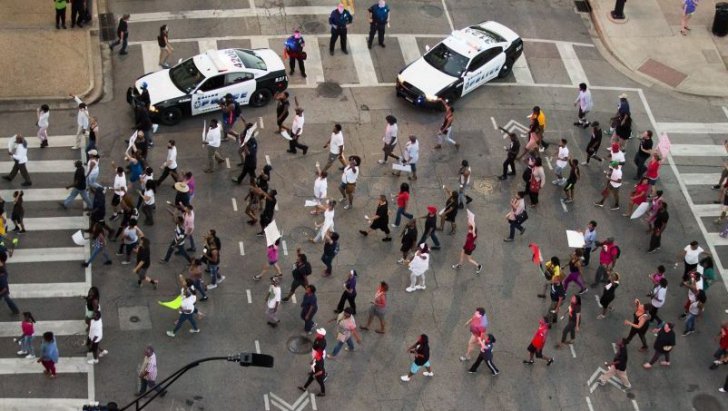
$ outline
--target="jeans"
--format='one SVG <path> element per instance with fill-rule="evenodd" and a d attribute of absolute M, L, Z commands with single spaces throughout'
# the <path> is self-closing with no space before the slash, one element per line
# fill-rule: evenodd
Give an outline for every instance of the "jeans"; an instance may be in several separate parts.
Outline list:
<path fill-rule="evenodd" d="M 220 276 L 219 273 L 219 265 L 215 264 L 208 264 L 209 272 L 210 272 L 211 282 L 212 285 L 216 285 Z"/>
<path fill-rule="evenodd" d="M 197 330 L 198 328 L 196 322 L 194 318 L 194 313 L 180 313 L 177 323 L 172 333 L 176 333 L 181 327 L 185 321 L 189 321 L 191 325 L 193 330 Z"/>
<path fill-rule="evenodd" d="M 583 266 L 588 266 L 590 262 L 591 250 L 593 249 L 590 247 L 584 247 L 583 250 Z"/>
<path fill-rule="evenodd" d="M 689 313 L 685 321 L 685 332 L 691 331 L 695 331 L 695 321 L 697 317 L 698 316 L 690 313 Z"/>
<path fill-rule="evenodd" d="M 315 323 L 313 319 L 315 315 L 315 310 L 314 313 L 308 320 L 306 320 L 305 315 L 307 313 L 303 312 L 301 314 L 301 319 L 304 320 L 304 331 L 309 332 L 311 331 L 314 326 Z"/>
<path fill-rule="evenodd" d="M 99 253 L 103 252 L 104 257 L 105 257 L 107 262 L 111 260 L 105 246 L 94 246 L 94 248 L 86 264 L 91 264 L 92 262 Z"/>
<path fill-rule="evenodd" d="M 190 250 L 195 251 L 196 249 L 196 248 L 193 236 L 191 234 L 187 236 L 187 239 L 189 239 L 190 246 Z"/>
<path fill-rule="evenodd" d="M 413 215 L 406 212 L 405 208 L 401 207 L 398 207 L 397 210 L 396 214 L 395 223 L 393 223 L 397 226 L 399 226 L 401 221 L 401 216 L 404 216 L 411 220 L 415 217 Z"/>
<path fill-rule="evenodd" d="M 98 171 L 96 172 L 88 175 L 87 180 L 87 185 L 90 189 L 91 188 L 103 187 L 97 182 L 99 174 Z"/>
<path fill-rule="evenodd" d="M 87 208 L 92 209 L 92 203 L 86 190 L 84 189 L 73 188 L 70 193 L 69 196 L 65 199 L 63 203 L 65 207 L 68 207 L 71 202 L 80 194 Z"/>
<path fill-rule="evenodd" d="M 326 272 L 327 274 L 331 274 L 332 270 L 332 262 L 335 256 L 336 255 L 331 255 L 323 254 L 321 258 L 321 261 L 325 264 L 326 268 Z"/>
<path fill-rule="evenodd" d="M 426 232 L 423 234 L 418 243 L 419 244 L 425 243 L 427 239 L 427 236 L 431 238 L 435 247 L 440 247 L 440 243 L 436 235 L 436 230 L 433 228 L 429 234 Z"/>
<path fill-rule="evenodd" d="M 4 294 L 5 295 L 0 295 L 0 299 L 4 299 L 6 303 L 14 315 L 15 314 L 19 314 L 20 312 L 17 306 L 14 302 L 10 296 L 8 291 L 8 293 Z"/>
<path fill-rule="evenodd" d="M 156 391 L 160 393 L 162 393 L 161 388 L 157 385 L 155 381 L 148 380 L 142 377 L 141 379 L 140 377 L 140 388 L 139 395 L 143 394 L 147 391 L 147 387 Z"/>
<path fill-rule="evenodd" d="M 156 182 L 157 186 L 160 186 L 163 181 L 169 176 L 171 175 L 172 179 L 176 182 L 178 181 L 177 168 L 173 169 L 171 169 L 167 167 L 165 167 L 161 175 L 157 181 Z"/>
<path fill-rule="evenodd" d="M 336 356 L 340 351 L 344 344 L 344 342 L 340 341 L 337 340 L 337 342 L 332 353 L 332 356 Z M 354 350 L 354 344 L 351 336 L 345 340 L 345 342 L 351 352 Z"/>
<path fill-rule="evenodd" d="M 602 264 L 600 264 L 596 271 L 595 276 L 594 285 L 601 283 L 607 282 L 609 277 L 608 278 L 607 267 Z"/>
<path fill-rule="evenodd" d="M 508 239 L 513 239 L 515 235 L 515 230 L 517 229 L 523 233 L 524 229 L 521 224 L 515 220 L 511 220 L 513 221 L 509 221 L 509 230 L 510 228 L 509 235 Z"/>
<path fill-rule="evenodd" d="M 164 258 L 164 262 L 168 262 L 175 248 L 177 249 L 177 254 L 178 254 L 185 258 L 188 262 L 188 264 L 191 260 L 191 258 L 187 253 L 184 247 L 184 242 L 180 245 L 176 245 L 176 241 L 173 241 L 169 246 L 166 254 Z"/>
<path fill-rule="evenodd" d="M 21 340 L 21 351 L 26 352 L 29 354 L 35 355 L 35 352 L 32 344 L 33 336 L 31 335 L 24 335 Z"/>
<path fill-rule="evenodd" d="M 201 279 L 196 279 L 192 281 L 196 291 L 200 293 L 202 299 L 208 298 L 207 297 L 207 295 L 205 291 L 205 287 L 203 284 Z"/>
<path fill-rule="evenodd" d="M 111 49 L 112 48 L 120 44 L 122 44 L 122 48 L 121 48 L 120 52 L 126 52 L 127 47 L 128 43 L 128 34 L 125 33 L 124 37 L 123 39 L 119 38 L 117 38 L 117 40 L 110 44 Z"/>

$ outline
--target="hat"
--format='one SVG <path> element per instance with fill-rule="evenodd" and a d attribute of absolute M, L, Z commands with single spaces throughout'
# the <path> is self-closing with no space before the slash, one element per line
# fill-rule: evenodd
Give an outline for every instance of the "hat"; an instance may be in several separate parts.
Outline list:
<path fill-rule="evenodd" d="M 620 100 L 621 99 L 625 99 L 627 98 L 627 94 L 626 93 L 622 93 L 618 96 Z"/>
<path fill-rule="evenodd" d="M 318 335 L 325 336 L 326 334 L 326 330 L 323 328 L 319 328 L 315 330 Z"/>
<path fill-rule="evenodd" d="M 143 89 L 147 89 L 148 85 L 148 83 L 144 82 L 142 82 L 141 87 Z"/>
<path fill-rule="evenodd" d="M 609 164 L 610 167 L 615 167 L 620 166 L 620 163 L 617 161 L 611 161 Z"/>
<path fill-rule="evenodd" d="M 92 149 L 90 150 L 89 150 L 87 154 L 91 156 L 98 156 L 98 151 L 96 149 Z"/>
<path fill-rule="evenodd" d="M 185 193 L 189 192 L 189 188 L 187 184 L 183 182 L 178 182 L 174 184 L 174 186 L 175 190 Z"/>
<path fill-rule="evenodd" d="M 427 207 L 428 213 L 433 214 L 437 213 L 437 208 L 434 206 L 429 206 Z"/>
<path fill-rule="evenodd" d="M 611 147 L 612 152 L 616 152 L 620 150 L 620 146 L 619 143 L 613 143 Z"/>
<path fill-rule="evenodd" d="M 271 282 L 277 284 L 281 281 L 280 280 L 278 276 L 272 276 L 271 278 Z"/>

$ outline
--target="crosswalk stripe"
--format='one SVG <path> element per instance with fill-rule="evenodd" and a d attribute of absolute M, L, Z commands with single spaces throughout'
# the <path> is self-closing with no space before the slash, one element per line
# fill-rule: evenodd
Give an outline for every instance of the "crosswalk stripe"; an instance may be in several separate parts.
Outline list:
<path fill-rule="evenodd" d="M 349 50 L 353 58 L 354 65 L 359 79 L 359 84 L 366 85 L 376 85 L 378 82 L 375 69 L 373 63 L 369 50 L 366 43 L 366 39 L 364 35 L 357 35 L 353 36 L 349 36 L 349 42 L 351 46 Z"/>
<path fill-rule="evenodd" d="M 63 230 L 70 230 L 87 229 L 89 225 L 89 221 L 87 217 L 77 217 L 73 216 L 71 217 L 52 217 L 30 218 L 25 218 L 23 221 L 27 231 Z"/>
<path fill-rule="evenodd" d="M 57 336 L 82 335 L 86 333 L 85 322 L 81 319 L 76 320 L 39 321 L 35 322 L 35 329 L 44 332 L 48 331 L 52 332 Z M 17 321 L 18 322 L 0 322 L 0 337 L 3 338 L 18 337 L 20 333 L 21 322 Z"/>
<path fill-rule="evenodd" d="M 672 144 L 670 148 L 670 152 L 673 157 L 687 156 L 708 157 L 723 157 L 727 155 L 725 150 L 722 145 L 684 144 Z"/>
<path fill-rule="evenodd" d="M 318 37 L 314 36 L 306 38 L 307 48 L 307 57 L 306 61 L 307 81 L 307 85 L 315 85 L 319 83 L 325 82 L 322 61 L 319 44 Z"/>
<path fill-rule="evenodd" d="M 29 160 L 26 165 L 29 172 L 32 173 L 74 173 L 74 160 Z M 9 170 L 13 167 L 14 163 L 13 161 L 0 161 L 0 170 Z"/>
<path fill-rule="evenodd" d="M 719 236 L 719 233 L 715 232 L 717 233 L 706 233 L 706 239 L 711 245 L 715 247 L 718 246 L 724 246 L 728 245 L 728 238 L 724 238 Z"/>
<path fill-rule="evenodd" d="M 724 134 L 728 133 L 728 123 L 723 122 L 721 123 L 702 123 L 680 122 L 661 122 L 657 124 L 657 129 L 661 132 L 669 132 L 679 134 Z"/>
<path fill-rule="evenodd" d="M 156 22 L 164 22 L 172 20 L 207 19 L 258 17 L 270 17 L 272 13 L 268 8 L 256 9 L 248 8 L 242 9 L 230 9 L 222 10 L 218 9 L 204 10 L 194 10 L 166 12 L 135 13 L 130 15 L 129 23 Z M 281 11 L 287 16 L 316 15 L 329 15 L 333 9 L 332 7 L 314 6 L 302 6 L 300 7 L 286 7 Z"/>
<path fill-rule="evenodd" d="M 686 185 L 714 185 L 718 183 L 722 174 L 718 173 L 681 173 L 680 176 L 683 181 Z"/>
<path fill-rule="evenodd" d="M 525 53 L 516 60 L 512 69 L 515 78 L 517 83 L 526 84 L 535 84 L 532 74 L 528 65 L 527 60 Z"/>
<path fill-rule="evenodd" d="M 145 74 L 147 74 L 158 71 L 162 68 L 158 65 L 159 59 L 159 45 L 151 42 L 146 42 L 141 45 L 142 51 L 143 69 Z"/>
<path fill-rule="evenodd" d="M 217 40 L 213 39 L 201 39 L 203 40 L 198 40 L 198 46 L 200 54 L 204 54 L 205 53 L 209 50 L 216 50 L 218 49 Z"/>
<path fill-rule="evenodd" d="M 568 43 L 556 43 L 557 48 L 572 84 L 577 85 L 583 82 L 588 83 L 586 74 L 580 62 L 572 44 Z"/>
<path fill-rule="evenodd" d="M 11 294 L 15 299 L 44 298 L 52 298 L 75 297 L 87 295 L 89 286 L 86 282 L 76 282 L 72 283 L 38 283 L 16 284 L 11 284 Z"/>
<path fill-rule="evenodd" d="M 68 195 L 69 191 L 62 188 L 52 188 L 48 189 L 24 189 L 23 201 L 27 202 L 63 201 Z M 7 199 L 12 199 L 12 195 L 15 190 L 0 190 L 0 197 Z M 76 199 L 80 201 L 80 196 Z"/>
<path fill-rule="evenodd" d="M 719 204 L 693 204 L 692 209 L 698 217 L 716 217 L 720 215 L 723 206 Z"/>
<path fill-rule="evenodd" d="M 71 147 L 75 145 L 75 135 L 53 135 L 48 137 L 48 141 L 49 147 Z M 28 148 L 40 148 L 40 140 L 34 136 L 26 136 L 26 140 L 28 144 Z M 0 148 L 5 149 L 8 145 L 9 140 L 14 137 L 0 137 Z"/>
<path fill-rule="evenodd" d="M 421 57 L 420 50 L 414 35 L 410 35 L 408 36 L 399 36 L 397 39 L 400 46 L 404 59 L 405 64 L 409 64 L 415 61 Z"/>
<path fill-rule="evenodd" d="M 78 411 L 85 405 L 89 404 L 91 401 L 87 399 L 57 398 L 0 398 L 0 409 L 8 411 L 18 411 L 32 409 L 48 411 Z M 39 367 L 39 364 L 34 364 Z"/>
<path fill-rule="evenodd" d="M 43 262 L 77 261 L 85 260 L 86 257 L 84 247 L 60 247 L 56 248 L 40 248 L 18 249 L 15 250 L 12 257 L 7 260 L 8 263 L 13 264 L 20 263 Z"/>
<path fill-rule="evenodd" d="M 35 374 L 39 374 L 43 373 L 43 367 L 34 360 L 22 358 L 0 358 L 0 375 Z M 90 366 L 87 362 L 87 357 L 60 357 L 56 365 L 56 373 L 87 373 Z"/>

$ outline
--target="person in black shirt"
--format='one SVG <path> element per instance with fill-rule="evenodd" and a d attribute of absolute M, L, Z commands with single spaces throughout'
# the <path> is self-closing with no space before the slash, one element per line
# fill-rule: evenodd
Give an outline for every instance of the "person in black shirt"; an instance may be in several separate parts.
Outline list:
<path fill-rule="evenodd" d="M 261 189 L 259 189 L 259 194 L 265 198 L 265 205 L 262 212 L 260 216 L 260 223 L 261 231 L 257 233 L 257 236 L 264 236 L 265 234 L 264 230 L 273 220 L 275 211 L 275 207 L 277 203 L 276 194 L 277 196 L 277 191 L 274 189 L 267 193 Z"/>
<path fill-rule="evenodd" d="M 290 129 L 282 125 L 289 115 L 290 102 L 288 101 L 289 93 L 286 91 L 282 91 L 284 92 L 277 93 L 275 97 L 277 101 L 276 113 L 277 115 L 277 123 L 278 129 L 275 133 L 280 133 L 284 130 L 290 132 Z"/>
<path fill-rule="evenodd" d="M 0 255 L 0 300 L 4 300 L 10 309 L 14 316 L 20 314 L 20 312 L 17 306 L 10 296 L 10 293 L 8 279 L 8 274 L 6 268 L 7 254 L 3 251 Z"/>
<path fill-rule="evenodd" d="M 72 189 L 68 197 L 63 201 L 62 205 L 64 208 L 68 208 L 69 204 L 80 194 L 87 208 L 91 209 L 93 204 L 86 191 L 86 178 L 83 164 L 79 159 L 75 163 L 76 170 L 75 170 L 73 183 L 65 188 L 68 189 Z"/>
<path fill-rule="evenodd" d="M 334 49 L 336 41 L 340 36 L 341 40 L 341 49 L 344 54 L 348 54 L 346 42 L 347 36 L 347 25 L 352 24 L 353 18 L 349 11 L 344 8 L 343 4 L 339 4 L 331 13 L 329 17 L 329 24 L 331 28 L 331 35 L 329 47 L 330 55 L 334 55 Z"/>
<path fill-rule="evenodd" d="M 113 51 L 114 47 L 120 44 L 122 45 L 119 55 L 126 55 L 128 51 L 126 51 L 128 43 L 128 21 L 131 15 L 125 14 L 120 18 L 117 30 L 117 40 L 109 44 L 110 49 Z"/>
<path fill-rule="evenodd" d="M 238 184 L 241 184 L 246 175 L 250 174 L 250 185 L 254 184 L 255 180 L 255 173 L 257 166 L 257 140 L 252 136 L 242 147 L 242 154 L 244 157 L 243 164 L 242 162 L 243 168 L 240 175 L 236 178 L 231 179 Z"/>
<path fill-rule="evenodd" d="M 626 344 L 624 339 L 619 339 L 616 344 L 617 348 L 617 352 L 612 362 L 610 363 L 604 363 L 609 367 L 607 372 L 603 373 L 598 379 L 598 383 L 604 386 L 609 379 L 616 375 L 620 380 L 626 389 L 631 389 L 631 385 L 627 377 L 626 370 L 627 362 L 628 358 Z"/>
<path fill-rule="evenodd" d="M 634 162 L 637 167 L 637 173 L 633 180 L 638 180 L 642 177 L 645 172 L 647 168 L 645 164 L 646 162 L 652 154 L 653 142 L 652 138 L 653 134 L 651 130 L 645 130 L 642 135 L 639 146 L 634 158 Z"/>
<path fill-rule="evenodd" d="M 296 250 L 297 257 L 292 273 L 293 279 L 289 293 L 281 300 L 287 303 L 294 294 L 296 289 L 300 286 L 307 286 L 308 282 L 307 278 L 312 272 L 310 263 L 308 262 L 305 254 L 302 253 L 300 248 Z"/>
<path fill-rule="evenodd" d="M 308 378 L 306 382 L 303 386 L 298 386 L 298 389 L 303 392 L 307 392 L 307 388 L 315 379 L 320 387 L 321 392 L 316 396 L 321 397 L 325 397 L 325 388 L 326 372 L 324 366 L 324 361 L 322 352 L 314 351 L 314 357 L 311 364 L 311 370 L 308 374 Z"/>
<path fill-rule="evenodd" d="M 370 226 L 368 230 L 359 230 L 360 235 L 366 236 L 374 230 L 381 230 L 385 233 L 385 237 L 381 240 L 388 243 L 392 240 L 390 233 L 388 215 L 388 202 L 385 195 L 380 195 L 375 214 L 372 218 L 367 218 L 370 222 Z"/>
<path fill-rule="evenodd" d="M 509 132 L 502 128 L 500 129 L 506 132 L 510 139 L 509 145 L 505 147 L 507 153 L 507 157 L 503 164 L 503 172 L 499 179 L 502 180 L 506 180 L 508 175 L 516 175 L 515 161 L 518 154 L 520 150 L 520 143 L 516 134 Z M 512 171 L 511 173 L 507 173 L 509 166 Z"/>
<path fill-rule="evenodd" d="M 398 259 L 398 264 L 404 264 L 406 265 L 409 261 L 408 257 L 410 251 L 416 247 L 416 241 L 418 236 L 418 232 L 416 224 L 416 220 L 412 219 L 406 225 L 401 235 L 401 246 L 400 250 L 402 253 L 402 258 Z"/>
<path fill-rule="evenodd" d="M 151 279 L 147 274 L 147 271 L 151 264 L 150 244 L 148 238 L 142 237 L 139 244 L 136 248 L 137 258 L 137 263 L 133 271 L 138 277 L 137 285 L 141 288 L 143 280 L 144 281 L 153 285 L 154 289 L 157 289 L 159 281 Z"/>
<path fill-rule="evenodd" d="M 595 121 L 591 123 L 592 128 L 592 132 L 586 150 L 587 155 L 585 161 L 580 164 L 584 165 L 588 165 L 591 158 L 593 158 L 601 162 L 604 160 L 597 154 L 601 144 L 603 134 L 600 126 L 599 122 Z"/>
<path fill-rule="evenodd" d="M 71 28 L 78 26 L 79 28 L 83 28 L 83 22 L 85 19 L 85 15 L 84 0 L 71 0 Z"/>
<path fill-rule="evenodd" d="M 430 237 L 432 240 L 434 245 L 430 248 L 434 250 L 440 250 L 440 244 L 438 239 L 435 233 L 437 226 L 437 208 L 434 206 L 427 206 L 428 214 L 421 218 L 425 219 L 425 224 L 424 231 L 421 238 L 418 242 L 418 244 L 426 243 L 427 238 Z"/>
<path fill-rule="evenodd" d="M 673 330 L 674 323 L 666 322 L 660 327 L 655 340 L 654 345 L 655 352 L 652 358 L 647 362 L 643 364 L 644 368 L 648 369 L 652 368 L 652 365 L 664 354 L 665 360 L 661 362 L 661 365 L 666 366 L 670 366 L 670 353 L 676 342 L 674 328 Z"/>
<path fill-rule="evenodd" d="M 326 267 L 323 274 L 324 277 L 329 277 L 332 273 L 332 262 L 334 258 L 339 252 L 339 234 L 335 232 L 324 233 L 324 241 L 323 254 L 321 260 L 325 265 Z"/>
<path fill-rule="evenodd" d="M 425 367 L 427 371 L 422 374 L 431 378 L 434 374 L 429 361 L 430 351 L 428 337 L 426 334 L 421 334 L 417 342 L 407 349 L 410 354 L 414 354 L 414 359 L 407 374 L 400 377 L 402 381 L 406 382 L 410 381 L 411 377 L 417 373 L 421 367 Z"/>
<path fill-rule="evenodd" d="M 648 253 L 656 252 L 661 246 L 661 237 L 665 229 L 669 219 L 669 215 L 667 211 L 667 205 L 664 201 L 660 203 L 660 207 L 657 212 L 654 220 L 651 232 L 651 236 L 649 246 Z"/>
<path fill-rule="evenodd" d="M 558 316 L 559 311 L 562 304 L 565 298 L 566 293 L 561 281 L 563 277 L 559 277 L 553 276 L 550 290 L 550 294 L 551 304 L 549 310 L 549 315 L 547 315 L 548 321 L 548 326 L 549 330 L 552 326 L 552 323 L 556 323 Z"/>

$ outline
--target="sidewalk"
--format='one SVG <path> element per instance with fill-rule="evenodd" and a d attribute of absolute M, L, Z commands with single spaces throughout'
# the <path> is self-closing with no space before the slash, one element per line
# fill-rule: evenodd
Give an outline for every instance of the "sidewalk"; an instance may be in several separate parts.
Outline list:
<path fill-rule="evenodd" d="M 97 100 L 101 95 L 102 88 L 101 77 L 101 57 L 96 17 L 93 26 L 86 26 L 82 29 L 70 27 L 70 2 L 66 12 L 66 30 L 56 30 L 54 21 L 55 13 L 52 1 L 44 2 L 37 1 L 25 2 L 14 1 L 5 5 L 0 17 L 0 53 L 3 57 L 0 61 L 0 71 L 6 74 L 0 85 L 0 105 L 11 110 L 14 105 L 39 104 L 45 103 L 57 107 L 68 104 L 68 92 L 81 96 L 86 100 Z"/>
<path fill-rule="evenodd" d="M 609 14 L 614 7 L 615 0 L 589 0 L 592 8 L 591 16 L 600 40 L 610 53 L 631 72 L 634 80 L 646 84 L 657 84 L 682 93 L 710 97 L 728 97 L 728 36 L 722 38 L 713 35 L 711 31 L 716 2 L 712 0 L 701 0 L 689 23 L 691 30 L 687 36 L 680 35 L 681 2 L 664 0 L 637 0 L 627 1 L 625 8 L 626 21 L 614 21 Z"/>

